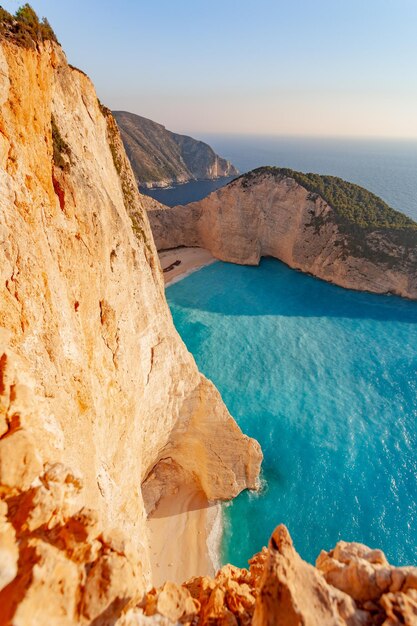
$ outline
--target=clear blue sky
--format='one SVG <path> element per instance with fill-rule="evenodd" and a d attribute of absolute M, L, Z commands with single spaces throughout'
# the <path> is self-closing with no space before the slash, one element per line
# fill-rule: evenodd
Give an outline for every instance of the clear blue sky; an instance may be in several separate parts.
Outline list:
<path fill-rule="evenodd" d="M 41 16 L 47 16 L 66 52 L 70 62 L 87 72 L 95 83 L 100 99 L 113 109 L 129 110 L 161 122 L 174 130 L 191 133 L 202 132 L 417 137 L 417 0 L 117 0 L 33 0 L 31 4 Z M 0 0 L 4 8 L 13 12 L 22 3 L 15 0 Z"/>

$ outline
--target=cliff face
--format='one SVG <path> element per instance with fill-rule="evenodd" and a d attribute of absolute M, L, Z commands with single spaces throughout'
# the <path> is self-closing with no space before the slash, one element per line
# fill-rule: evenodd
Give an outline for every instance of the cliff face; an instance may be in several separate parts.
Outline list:
<path fill-rule="evenodd" d="M 291 176 L 262 168 L 232 182 L 198 202 L 172 208 L 152 206 L 148 213 L 157 248 L 164 249 L 180 246 L 198 246 L 206 248 L 220 260 L 241 264 L 258 264 L 261 256 L 271 256 L 281 260 L 291 267 L 344 287 L 378 293 L 391 293 L 410 298 L 417 299 L 417 230 L 412 226 L 408 228 L 392 228 L 373 226 L 363 227 L 341 218 L 337 211 L 317 193 L 313 193 Z"/>
<path fill-rule="evenodd" d="M 25 47 L 3 39 L 0 43 L 0 252 L 1 256 L 0 355 L 0 623 L 19 626 L 85 623 L 110 624 L 128 602 L 140 597 L 149 579 L 149 546 L 141 484 L 152 473 L 157 475 L 160 459 L 176 464 L 182 476 L 211 499 L 231 498 L 245 487 L 256 487 L 261 455 L 258 444 L 241 433 L 213 385 L 199 373 L 194 361 L 174 329 L 164 295 L 162 275 L 145 212 L 113 118 L 99 104 L 91 81 L 81 72 L 69 66 L 60 47 L 48 40 Z M 167 478 L 162 470 L 160 483 L 145 491 L 149 506 L 160 496 Z"/>
<path fill-rule="evenodd" d="M 205 180 L 237 175 L 238 171 L 230 162 L 220 157 L 205 143 L 186 136 L 171 132 L 161 125 L 143 117 L 127 112 L 115 111 L 114 116 L 118 123 L 125 148 L 130 160 L 137 182 L 143 187 L 163 187 L 176 183 L 182 183 L 192 180 Z"/>

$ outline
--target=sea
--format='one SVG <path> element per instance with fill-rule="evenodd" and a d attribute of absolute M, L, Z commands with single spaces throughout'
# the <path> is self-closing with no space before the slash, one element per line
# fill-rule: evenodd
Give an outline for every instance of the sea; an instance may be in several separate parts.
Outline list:
<path fill-rule="evenodd" d="M 383 550 L 394 565 L 417 564 L 417 303 L 391 296 L 379 296 L 342 289 L 291 269 L 275 259 L 266 258 L 255 268 L 219 262 L 207 266 L 169 287 L 166 292 L 175 325 L 202 372 L 216 384 L 228 408 L 244 432 L 260 441 L 264 455 L 260 492 L 246 492 L 223 506 L 223 533 L 221 561 L 245 567 L 248 559 L 265 545 L 276 524 L 283 523 L 289 528 L 296 548 L 303 558 L 313 564 L 321 550 L 330 550 L 339 540 L 358 541 Z M 300 170 L 335 174 L 369 188 L 397 208 L 417 219 L 417 142 L 338 142 L 331 140 L 267 140 L 218 138 L 210 141 L 216 151 L 231 159 L 241 170 L 263 164 L 276 164 Z"/>
<path fill-rule="evenodd" d="M 417 221 L 417 140 L 395 140 L 275 137 L 227 135 L 205 135 L 198 138 L 208 142 L 217 153 L 228 159 L 243 173 L 260 166 L 269 165 L 292 168 L 296 170 L 338 176 L 364 187 L 380 196 L 392 207 L 405 213 Z M 172 206 L 199 200 L 232 179 L 228 178 L 211 181 L 195 181 L 165 189 L 142 190 L 163 203 Z"/>

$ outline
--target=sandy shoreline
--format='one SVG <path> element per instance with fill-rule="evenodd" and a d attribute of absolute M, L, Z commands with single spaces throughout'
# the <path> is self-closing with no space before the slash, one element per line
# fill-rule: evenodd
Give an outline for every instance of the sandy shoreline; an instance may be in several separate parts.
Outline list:
<path fill-rule="evenodd" d="M 152 578 L 153 586 L 159 586 L 168 580 L 179 584 L 194 576 L 204 575 L 213 576 L 220 565 L 219 561 L 220 545 L 222 533 L 222 515 L 221 504 L 211 504 L 202 492 L 198 492 L 192 486 L 182 485 L 177 493 L 163 497 L 149 518 L 147 523 L 150 537 Z M 180 247 L 160 252 L 159 257 L 164 274 L 165 286 L 175 283 L 201 268 L 217 261 L 209 251 L 201 248 Z"/>
<path fill-rule="evenodd" d="M 209 503 L 203 494 L 183 485 L 176 494 L 164 497 L 148 520 L 148 527 L 150 535 L 152 579 L 155 586 L 159 586 L 168 580 L 179 584 L 194 576 L 202 575 L 213 576 L 219 565 L 218 560 L 222 528 L 221 519 L 221 505 Z"/>
<path fill-rule="evenodd" d="M 164 276 L 165 286 L 172 284 L 184 278 L 202 267 L 212 264 L 216 261 L 212 254 L 206 249 L 194 247 L 181 247 L 159 252 L 159 257 Z"/>

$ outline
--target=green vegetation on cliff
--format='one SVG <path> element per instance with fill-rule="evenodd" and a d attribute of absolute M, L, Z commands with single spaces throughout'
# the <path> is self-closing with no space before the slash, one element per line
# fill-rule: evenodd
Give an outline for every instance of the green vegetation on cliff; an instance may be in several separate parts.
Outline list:
<path fill-rule="evenodd" d="M 288 168 L 268 167 L 260 167 L 242 176 L 244 186 L 249 186 L 259 175 L 270 174 L 280 180 L 284 178 L 292 178 L 311 193 L 320 195 L 334 210 L 338 218 L 338 222 L 346 228 L 350 225 L 355 228 L 366 229 L 410 230 L 417 231 L 417 223 L 402 213 L 392 208 L 380 198 L 364 188 L 337 177 L 310 173 L 305 174 Z"/>
<path fill-rule="evenodd" d="M 55 33 L 46 18 L 39 19 L 36 13 L 28 3 L 18 9 L 14 16 L 0 6 L 0 37 L 6 38 L 23 47 L 34 47 L 38 42 L 42 42 L 46 40 L 51 40 L 58 43 Z"/>
<path fill-rule="evenodd" d="M 68 169 L 68 162 L 63 155 L 65 155 L 70 159 L 71 152 L 69 147 L 65 140 L 62 137 L 53 115 L 51 117 L 52 140 L 53 144 L 53 161 L 56 167 L 58 167 L 64 170 Z"/>
<path fill-rule="evenodd" d="M 123 145 L 119 129 L 110 109 L 103 105 L 98 98 L 98 105 L 102 114 L 105 117 L 107 126 L 107 138 L 114 165 L 121 182 L 122 191 L 124 199 L 125 208 L 131 219 L 133 230 L 138 240 L 144 242 L 148 255 L 148 259 L 151 264 L 153 252 L 146 231 L 146 227 L 144 221 L 144 212 L 137 210 L 136 202 L 138 195 L 136 186 L 132 186 L 132 181 L 126 168 L 126 161 L 123 154 Z"/>

